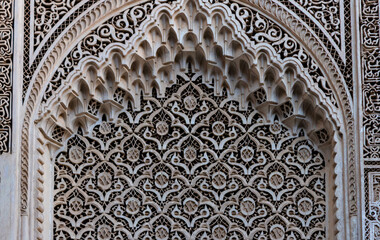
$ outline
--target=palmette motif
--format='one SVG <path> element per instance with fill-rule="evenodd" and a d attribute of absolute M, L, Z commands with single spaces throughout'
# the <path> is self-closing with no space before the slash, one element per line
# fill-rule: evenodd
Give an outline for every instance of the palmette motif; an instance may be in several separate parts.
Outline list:
<path fill-rule="evenodd" d="M 55 157 L 54 196 L 54 239 L 60 239 L 268 239 L 325 239 L 326 201 L 325 161 L 323 157 L 301 130 L 294 136 L 276 117 L 270 123 L 249 104 L 246 109 L 239 109 L 239 103 L 227 97 L 226 90 L 217 95 L 212 81 L 204 82 L 201 75 L 193 74 L 189 65 L 189 74 L 177 76 L 177 82 L 167 89 L 164 97 L 157 97 L 155 92 L 142 98 L 140 109 L 135 109 L 129 102 L 113 121 L 104 118 L 93 127 L 89 135 L 80 130 L 66 141 L 65 148 Z"/>

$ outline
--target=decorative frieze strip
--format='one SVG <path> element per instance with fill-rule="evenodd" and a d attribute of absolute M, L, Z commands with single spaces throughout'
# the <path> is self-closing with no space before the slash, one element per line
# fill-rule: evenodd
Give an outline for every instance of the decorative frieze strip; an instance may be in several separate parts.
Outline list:
<path fill-rule="evenodd" d="M 353 57 L 352 36 L 352 12 L 353 10 L 351 0 L 340 0 L 344 2 L 343 3 L 344 11 L 343 10 L 344 16 L 344 30 L 343 30 L 345 37 L 344 36 L 345 42 L 344 52 L 345 54 L 345 64 L 342 63 L 344 62 L 338 61 L 338 63 L 341 67 L 340 68 L 342 69 L 344 65 L 344 69 L 342 71 L 345 81 L 346 84 L 350 92 L 351 96 L 352 99 L 353 97 Z"/>
<path fill-rule="evenodd" d="M 24 26 L 24 36 L 23 57 L 23 87 L 22 85 L 23 91 L 23 101 L 25 101 L 26 93 L 32 78 L 32 69 L 30 69 L 29 64 L 29 60 L 31 56 L 30 51 L 30 46 L 31 42 L 30 33 L 30 26 L 32 14 L 31 15 L 30 6 L 32 1 L 28 0 L 24 0 L 24 17 L 25 21 Z"/>
<path fill-rule="evenodd" d="M 361 53 L 362 75 L 362 88 L 363 115 L 362 113 L 364 140 L 363 140 L 364 174 L 364 199 L 365 207 L 364 228 L 363 239 L 378 239 L 380 236 L 380 0 L 361 0 L 361 7 L 360 25 L 361 35 Z"/>
<path fill-rule="evenodd" d="M 361 27 L 361 41 L 362 46 L 361 51 L 362 60 L 363 98 L 363 126 L 364 128 L 363 155 L 365 159 L 371 159 L 376 161 L 380 161 L 380 15 L 379 6 L 380 4 L 378 0 L 362 0 Z"/>
<path fill-rule="evenodd" d="M 365 230 L 364 235 L 364 239 L 377 239 L 380 235 L 380 170 L 379 166 L 374 166 L 372 167 L 368 167 L 364 169 L 364 187 L 365 219 L 364 228 Z"/>
<path fill-rule="evenodd" d="M 13 31 L 13 0 L 0 0 L 0 154 L 7 153 L 11 151 L 11 131 L 12 127 L 11 118 L 12 87 L 12 63 L 13 49 L 12 45 Z"/>

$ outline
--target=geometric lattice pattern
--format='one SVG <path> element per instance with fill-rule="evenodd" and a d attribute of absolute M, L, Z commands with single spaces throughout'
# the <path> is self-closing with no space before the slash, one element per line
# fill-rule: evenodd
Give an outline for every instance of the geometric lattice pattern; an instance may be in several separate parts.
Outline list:
<path fill-rule="evenodd" d="M 124 109 L 114 121 L 105 117 L 92 128 L 91 133 L 86 134 L 80 128 L 66 143 L 55 159 L 54 192 L 54 239 L 261 239 L 324 239 L 326 235 L 326 183 L 325 162 L 323 157 L 301 130 L 295 136 L 275 118 L 268 123 L 250 104 L 244 107 L 227 97 L 226 90 L 218 94 L 212 82 L 205 83 L 190 70 L 187 75 L 177 76 L 177 83 L 168 88 L 164 97 L 157 97 L 154 90 L 152 96 L 143 96 L 139 110 L 130 102 L 124 105 Z"/>
<path fill-rule="evenodd" d="M 11 150 L 12 114 L 12 86 L 13 50 L 13 1 L 9 0 L 0 1 L 0 155 L 4 153 L 9 153 Z"/>

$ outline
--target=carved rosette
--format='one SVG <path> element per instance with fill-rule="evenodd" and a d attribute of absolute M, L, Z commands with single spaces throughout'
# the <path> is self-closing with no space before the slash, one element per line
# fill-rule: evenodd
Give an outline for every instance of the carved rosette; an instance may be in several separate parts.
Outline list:
<path fill-rule="evenodd" d="M 177 76 L 177 82 L 166 90 L 165 97 L 144 96 L 140 105 L 140 110 L 122 110 L 112 122 L 105 118 L 94 126 L 90 134 L 84 134 L 82 128 L 68 140 L 55 159 L 54 190 L 54 239 L 72 239 L 138 239 L 142 238 L 173 239 L 321 239 L 326 237 L 326 185 L 325 162 L 323 156 L 301 131 L 294 135 L 279 120 L 269 123 L 249 104 L 245 110 L 239 109 L 239 103 L 229 99 L 227 91 L 217 95 L 214 83 L 205 83 L 200 76 L 193 78 Z"/>

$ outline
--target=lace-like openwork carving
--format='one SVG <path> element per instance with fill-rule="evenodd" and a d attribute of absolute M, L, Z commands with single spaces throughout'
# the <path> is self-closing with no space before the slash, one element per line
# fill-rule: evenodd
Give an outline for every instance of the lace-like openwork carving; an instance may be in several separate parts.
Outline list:
<path fill-rule="evenodd" d="M 325 163 L 322 155 L 300 130 L 295 136 L 276 118 L 269 122 L 253 108 L 250 101 L 244 108 L 225 90 L 218 92 L 213 81 L 205 82 L 200 75 L 194 75 L 190 68 L 189 74 L 177 76 L 177 82 L 166 90 L 165 97 L 158 97 L 155 89 L 150 96 L 143 96 L 138 108 L 124 95 L 122 101 L 124 108 L 113 121 L 104 118 L 92 127 L 89 134 L 85 134 L 81 128 L 67 140 L 64 149 L 55 157 L 54 239 L 141 239 L 145 237 L 151 239 L 319 239 L 325 238 L 326 205 Z"/>
<path fill-rule="evenodd" d="M 13 5 L 14 5 L 13 1 L 8 0 L 6 1 L 1 1 L 0 6 L 0 77 L 0 155 L 11 152 L 11 148 L 12 120 L 12 87 L 13 85 L 12 81 L 13 52 Z"/>

